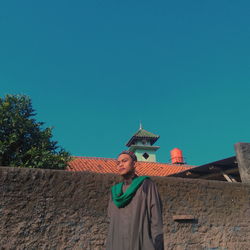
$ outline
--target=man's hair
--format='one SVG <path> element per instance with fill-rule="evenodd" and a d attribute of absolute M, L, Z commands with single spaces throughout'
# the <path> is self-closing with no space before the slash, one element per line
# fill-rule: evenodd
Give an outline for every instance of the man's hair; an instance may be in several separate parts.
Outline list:
<path fill-rule="evenodd" d="M 137 162 L 137 158 L 135 154 L 134 153 L 134 152 L 127 150 L 122 151 L 119 155 L 120 157 L 121 154 L 125 154 L 129 155 L 134 162 Z"/>

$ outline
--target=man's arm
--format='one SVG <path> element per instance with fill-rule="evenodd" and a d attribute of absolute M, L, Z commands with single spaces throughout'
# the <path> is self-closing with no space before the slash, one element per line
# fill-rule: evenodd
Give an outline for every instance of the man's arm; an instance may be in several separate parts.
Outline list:
<path fill-rule="evenodd" d="M 156 250 L 164 250 L 163 231 L 162 209 L 162 205 L 161 201 L 156 185 L 153 181 L 150 181 L 149 184 L 147 198 L 148 196 L 148 205 L 150 216 L 151 224 L 150 222 L 152 236 L 154 245 Z"/>

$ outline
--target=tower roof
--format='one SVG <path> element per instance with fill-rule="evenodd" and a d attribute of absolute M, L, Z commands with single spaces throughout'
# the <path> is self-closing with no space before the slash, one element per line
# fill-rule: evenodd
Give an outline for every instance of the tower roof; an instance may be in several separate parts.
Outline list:
<path fill-rule="evenodd" d="M 135 140 L 136 140 L 140 139 L 138 140 L 146 139 L 150 140 L 150 141 L 152 145 L 158 140 L 160 136 L 159 136 L 147 131 L 141 127 L 140 128 L 131 138 L 127 143 L 126 146 L 129 147 L 133 144 L 134 144 Z"/>

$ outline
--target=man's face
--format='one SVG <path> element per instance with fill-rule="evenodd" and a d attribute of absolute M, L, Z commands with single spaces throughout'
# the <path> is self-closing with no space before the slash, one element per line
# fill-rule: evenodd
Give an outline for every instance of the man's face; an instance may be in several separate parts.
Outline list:
<path fill-rule="evenodd" d="M 134 162 L 130 156 L 126 154 L 122 154 L 118 157 L 117 162 L 117 168 L 120 175 L 123 176 L 130 173 L 134 172 Z"/>

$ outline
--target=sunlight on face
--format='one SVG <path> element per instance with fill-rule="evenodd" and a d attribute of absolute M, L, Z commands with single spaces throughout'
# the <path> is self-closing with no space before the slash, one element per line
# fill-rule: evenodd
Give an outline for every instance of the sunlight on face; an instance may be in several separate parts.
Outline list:
<path fill-rule="evenodd" d="M 117 168 L 120 175 L 123 176 L 130 173 L 133 173 L 135 169 L 134 168 L 135 163 L 134 162 L 130 156 L 126 154 L 123 154 L 119 155 L 119 156 L 117 160 Z"/>

